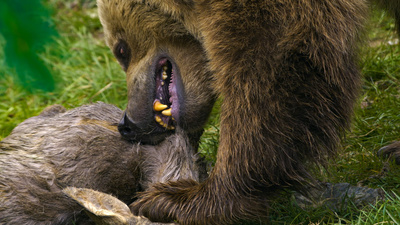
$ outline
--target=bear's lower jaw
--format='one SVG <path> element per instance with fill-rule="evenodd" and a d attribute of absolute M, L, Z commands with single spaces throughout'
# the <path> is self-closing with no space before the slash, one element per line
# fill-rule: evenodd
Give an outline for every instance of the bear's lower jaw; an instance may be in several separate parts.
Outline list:
<path fill-rule="evenodd" d="M 160 131 L 160 130 L 152 128 L 146 124 L 140 123 L 134 123 L 129 117 L 125 111 L 121 120 L 118 125 L 118 129 L 122 137 L 127 140 L 131 142 L 139 142 L 145 144 L 155 145 L 159 143 L 163 140 L 170 135 L 174 132 L 171 130 L 164 129 Z M 141 127 L 146 127 L 144 129 Z"/>

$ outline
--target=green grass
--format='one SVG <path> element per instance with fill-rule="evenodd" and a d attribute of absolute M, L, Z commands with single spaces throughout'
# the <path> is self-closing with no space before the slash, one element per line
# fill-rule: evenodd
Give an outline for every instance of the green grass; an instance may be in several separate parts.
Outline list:
<path fill-rule="evenodd" d="M 47 4 L 54 10 L 53 19 L 60 34 L 51 45 L 47 46 L 40 56 L 55 76 L 57 88 L 52 92 L 35 91 L 31 93 L 20 86 L 13 69 L 4 67 L 2 47 L 6 41 L 0 37 L 0 139 L 8 135 L 15 126 L 27 118 L 37 115 L 46 107 L 53 104 L 62 104 L 68 109 L 92 102 L 101 101 L 114 104 L 121 108 L 126 108 L 126 92 L 125 75 L 104 42 L 95 6 L 92 1 L 81 1 L 81 5 L 73 1 L 48 0 Z M 374 188 L 381 187 L 389 193 L 400 193 L 400 166 L 394 165 L 392 161 L 379 159 L 376 154 L 379 149 L 389 143 L 400 138 L 400 46 L 387 44 L 397 38 L 392 19 L 383 12 L 375 9 L 367 28 L 368 41 L 363 45 L 360 65 L 365 79 L 359 103 L 356 108 L 353 124 L 344 141 L 338 158 L 332 159 L 327 167 L 316 171 L 316 175 L 321 181 L 338 182 L 347 182 L 355 185 L 359 184 Z M 333 212 L 324 208 L 303 210 L 292 203 L 291 198 L 282 197 L 274 203 L 270 214 L 271 224 L 400 224 L 400 197 L 394 195 L 379 205 L 358 209 L 351 205 L 339 212 Z M 200 146 L 202 152 L 211 160 L 215 159 L 215 154 L 218 144 L 218 107 L 215 107 Z"/>
<path fill-rule="evenodd" d="M 68 108 L 75 107 L 92 102 L 101 101 L 114 104 L 125 109 L 126 99 L 126 91 L 125 76 L 123 72 L 101 37 L 101 26 L 97 16 L 96 8 L 92 7 L 78 8 L 70 8 L 68 2 L 64 3 L 59 2 L 56 6 L 52 5 L 57 9 L 54 19 L 60 34 L 51 45 L 46 47 L 44 51 L 40 53 L 42 58 L 51 70 L 55 78 L 57 87 L 54 92 L 47 92 L 37 91 L 31 92 L 21 87 L 16 77 L 14 69 L 4 67 L 2 54 L 4 53 L 0 50 L 0 122 L 0 138 L 7 136 L 14 127 L 25 119 L 38 114 L 47 106 L 53 104 L 61 104 Z M 0 38 L 0 46 L 4 46 L 5 40 Z"/>
<path fill-rule="evenodd" d="M 320 168 L 315 174 L 320 180 L 333 183 L 346 182 L 355 185 L 361 185 L 373 188 L 382 188 L 389 193 L 386 200 L 375 206 L 367 206 L 363 209 L 358 209 L 351 205 L 337 212 L 331 211 L 323 207 L 305 211 L 294 205 L 292 199 L 279 199 L 273 206 L 271 217 L 271 224 L 400 224 L 400 199 L 398 195 L 400 191 L 400 166 L 396 165 L 390 160 L 377 157 L 377 151 L 382 147 L 400 138 L 400 46 L 388 44 L 395 41 L 398 37 L 395 31 L 394 21 L 382 11 L 374 10 L 367 28 L 368 41 L 362 47 L 360 64 L 364 78 L 361 97 L 357 106 L 351 129 L 347 134 L 337 158 L 331 160 L 326 168 Z"/>
<path fill-rule="evenodd" d="M 333 168 L 330 173 L 335 173 L 336 181 L 345 181 L 353 184 L 362 181 L 376 187 L 400 189 L 400 172 L 399 167 L 392 164 L 391 161 L 384 161 L 376 156 L 378 150 L 391 142 L 400 138 L 399 128 L 400 120 L 400 46 L 387 44 L 395 41 L 398 37 L 395 31 L 392 19 L 379 11 L 374 11 L 372 15 L 371 22 L 368 27 L 369 35 L 369 42 L 362 50 L 362 60 L 361 64 L 364 81 L 361 98 L 358 105 L 355 110 L 354 122 L 343 143 L 343 150 L 338 159 L 333 162 Z M 385 166 L 389 171 L 382 175 L 382 170 Z"/>

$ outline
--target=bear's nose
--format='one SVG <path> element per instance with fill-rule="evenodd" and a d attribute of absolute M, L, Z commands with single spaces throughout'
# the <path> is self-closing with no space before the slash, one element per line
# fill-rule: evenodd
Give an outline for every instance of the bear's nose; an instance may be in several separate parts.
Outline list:
<path fill-rule="evenodd" d="M 123 115 L 123 116 L 118 125 L 118 130 L 122 136 L 124 138 L 130 140 L 135 140 L 136 138 L 136 133 L 134 127 L 135 127 L 134 123 L 130 120 L 125 111 Z"/>

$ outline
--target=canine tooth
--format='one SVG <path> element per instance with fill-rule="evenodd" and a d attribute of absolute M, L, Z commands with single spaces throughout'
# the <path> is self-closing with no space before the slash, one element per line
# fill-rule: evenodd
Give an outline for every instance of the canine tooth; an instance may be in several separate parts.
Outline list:
<path fill-rule="evenodd" d="M 164 71 L 162 74 L 162 79 L 165 80 L 169 77 L 168 76 L 166 72 Z"/>
<path fill-rule="evenodd" d="M 156 111 L 161 111 L 167 108 L 168 108 L 168 106 L 160 103 L 159 101 L 156 101 L 153 106 L 153 109 Z"/>
<path fill-rule="evenodd" d="M 161 117 L 157 116 L 155 118 L 156 122 L 161 123 L 159 122 L 163 122 L 162 121 Z"/>
<path fill-rule="evenodd" d="M 168 116 L 172 116 L 171 112 L 171 108 L 164 110 L 162 112 L 163 115 Z"/>

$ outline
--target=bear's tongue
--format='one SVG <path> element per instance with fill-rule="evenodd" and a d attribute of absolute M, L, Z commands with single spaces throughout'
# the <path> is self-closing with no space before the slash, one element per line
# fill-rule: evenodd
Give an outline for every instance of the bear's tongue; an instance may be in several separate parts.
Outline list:
<path fill-rule="evenodd" d="M 155 81 L 156 85 L 155 90 L 155 99 L 153 103 L 154 118 L 159 125 L 167 130 L 171 130 L 175 129 L 176 123 L 176 119 L 178 118 L 179 104 L 177 92 L 175 84 L 174 69 L 170 61 L 165 58 L 161 58 L 156 66 L 155 77 Z"/>

